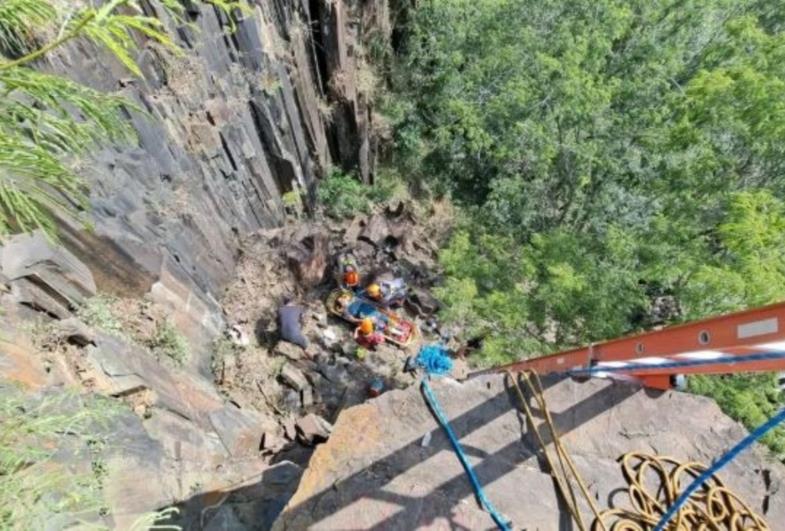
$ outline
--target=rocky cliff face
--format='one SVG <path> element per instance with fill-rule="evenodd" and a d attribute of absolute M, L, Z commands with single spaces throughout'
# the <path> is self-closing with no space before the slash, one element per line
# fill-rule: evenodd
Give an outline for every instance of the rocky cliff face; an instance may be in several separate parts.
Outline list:
<path fill-rule="evenodd" d="M 288 499 L 302 471 L 298 465 L 284 461 L 271 466 L 269 460 L 282 429 L 270 415 L 228 400 L 214 387 L 210 370 L 211 344 L 226 326 L 219 301 L 240 257 L 241 244 L 249 235 L 283 224 L 288 210 L 311 209 L 316 182 L 334 166 L 372 181 L 378 148 L 371 99 L 375 79 L 368 65 L 368 46 L 387 46 L 390 36 L 388 0 L 248 0 L 250 9 L 229 20 L 224 12 L 205 3 L 185 0 L 185 20 L 173 20 L 155 0 L 142 0 L 146 14 L 157 16 L 184 53 L 179 55 L 141 39 L 138 61 L 145 77 L 135 79 L 110 56 L 85 43 L 71 43 L 37 66 L 105 91 L 119 92 L 139 107 L 127 115 L 137 134 L 137 142 L 100 148 L 77 169 L 90 186 L 92 231 L 62 219 L 60 247 L 39 234 L 17 236 L 0 246 L 0 401 L 20 385 L 31 405 L 71 388 L 84 396 L 103 395 L 128 406 L 94 437 L 111 442 L 101 456 L 107 514 L 100 523 L 126 530 L 145 512 L 179 503 L 185 528 L 234 529 L 239 518 L 247 528 L 268 527 Z M 184 368 L 156 357 L 124 328 L 106 335 L 74 318 L 75 309 L 100 291 L 138 301 L 142 296 L 188 337 L 190 357 Z M 91 459 L 70 455 L 61 461 L 71 471 L 91 473 Z M 206 509 L 223 505 L 231 491 L 232 519 L 225 522 Z M 142 313 L 136 316 L 148 327 L 153 321 Z"/>
<path fill-rule="evenodd" d="M 229 21 L 223 12 L 204 3 L 188 2 L 184 21 L 175 21 L 153 0 L 143 2 L 147 14 L 158 16 L 184 52 L 180 57 L 150 42 L 142 42 L 139 60 L 145 79 L 134 78 L 109 56 L 86 44 L 68 46 L 41 67 L 107 91 L 119 91 L 143 110 L 129 114 L 139 138 L 136 144 L 105 148 L 80 168 L 90 185 L 95 231 L 87 232 L 63 222 L 63 236 L 70 249 L 93 271 L 99 290 L 133 297 L 148 293 L 157 302 L 168 306 L 178 327 L 187 334 L 197 349 L 218 332 L 223 320 L 216 300 L 233 272 L 240 241 L 251 232 L 283 223 L 285 208 L 281 197 L 294 191 L 308 209 L 316 182 L 332 165 L 357 172 L 365 181 L 372 180 L 377 148 L 368 93 L 373 89 L 365 51 L 369 42 L 386 44 L 390 34 L 387 1 L 277 0 L 249 0 L 250 11 L 238 15 L 236 24 Z M 206 371 L 205 358 L 196 365 Z"/>
<path fill-rule="evenodd" d="M 55 444 L 45 447 L 41 455 L 57 450 L 35 474 L 64 469 L 86 481 L 93 477 L 101 483 L 101 513 L 87 511 L 77 515 L 54 511 L 48 529 L 64 529 L 82 518 L 115 529 L 129 529 L 150 511 L 182 503 L 184 522 L 196 526 L 203 511 L 220 500 L 226 490 L 254 486 L 249 495 L 264 527 L 268 527 L 293 488 L 300 473 L 299 466 L 286 462 L 269 467 L 270 448 L 282 429 L 271 415 L 230 402 L 205 378 L 168 360 L 155 357 L 145 346 L 134 341 L 123 328 L 108 333 L 89 326 L 70 314 L 69 308 L 93 294 L 96 287 L 90 272 L 75 256 L 38 234 L 14 237 L 0 252 L 0 402 L 22 397 L 17 415 L 28 415 L 46 402 L 46 421 L 62 416 L 71 417 L 96 395 L 106 397 L 101 414 L 105 421 L 92 423 L 88 433 L 62 433 Z M 0 418 L 5 450 L 19 451 L 8 440 L 37 448 L 43 443 L 33 435 L 19 434 L 16 418 Z M 85 439 L 101 442 L 92 451 L 85 448 Z"/>

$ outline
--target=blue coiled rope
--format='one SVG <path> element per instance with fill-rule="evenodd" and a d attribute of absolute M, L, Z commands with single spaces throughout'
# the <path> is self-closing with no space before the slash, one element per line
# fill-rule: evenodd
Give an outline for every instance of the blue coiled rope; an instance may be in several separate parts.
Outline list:
<path fill-rule="evenodd" d="M 715 463 L 693 481 L 661 518 L 654 531 L 662 531 L 668 523 L 687 501 L 693 493 L 697 490 L 716 473 L 725 466 L 756 441 L 785 420 L 785 408 L 777 414 L 761 425 L 748 435 L 723 456 Z"/>
<path fill-rule="evenodd" d="M 432 344 L 421 347 L 415 362 L 419 367 L 423 368 L 428 375 L 439 376 L 449 374 L 453 367 L 453 362 L 448 353 L 447 348 L 439 344 Z"/>
<path fill-rule="evenodd" d="M 436 417 L 442 428 L 444 429 L 457 456 L 468 476 L 469 480 L 482 507 L 489 514 L 500 530 L 505 531 L 511 531 L 511 526 L 509 520 L 499 513 L 485 495 L 483 488 L 472 467 L 457 437 L 453 431 L 446 416 L 442 410 L 427 380 L 423 379 L 421 385 L 426 401 Z"/>

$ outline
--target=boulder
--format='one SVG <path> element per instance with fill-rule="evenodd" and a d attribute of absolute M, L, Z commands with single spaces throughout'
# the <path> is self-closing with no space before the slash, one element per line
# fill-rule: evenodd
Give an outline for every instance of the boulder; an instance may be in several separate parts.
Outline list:
<path fill-rule="evenodd" d="M 425 318 L 434 314 L 440 309 L 440 302 L 429 292 L 421 288 L 415 286 L 410 288 L 405 301 L 406 308 L 417 316 Z"/>
<path fill-rule="evenodd" d="M 283 409 L 289 412 L 299 412 L 301 407 L 301 402 L 300 393 L 292 389 L 287 389 L 283 394 L 280 405 Z"/>
<path fill-rule="evenodd" d="M 145 388 L 154 391 L 156 398 L 155 406 L 168 410 L 196 423 L 205 428 L 211 427 L 206 414 L 223 408 L 223 401 L 210 383 L 193 374 L 163 366 L 146 350 L 122 339 L 104 334 L 99 332 L 95 338 L 96 346 L 89 345 L 85 350 L 85 362 L 91 366 L 96 376 L 95 391 L 112 396 L 125 396 Z"/>
<path fill-rule="evenodd" d="M 305 388 L 301 391 L 301 404 L 304 409 L 311 407 L 315 404 L 315 394 L 313 388 L 309 386 Z"/>
<path fill-rule="evenodd" d="M 363 229 L 358 236 L 358 238 L 372 244 L 378 248 L 384 246 L 385 242 L 390 235 L 390 229 L 386 216 L 379 214 L 373 214 L 367 221 Z"/>
<path fill-rule="evenodd" d="M 203 528 L 203 531 L 231 531 L 244 528 L 242 523 L 230 505 L 224 505 L 219 507 Z"/>
<path fill-rule="evenodd" d="M 230 455 L 234 457 L 240 457 L 252 455 L 258 455 L 263 448 L 264 438 L 266 434 L 263 420 L 259 414 L 248 410 L 242 410 L 232 405 L 227 405 L 220 409 L 209 413 L 210 422 L 214 430 L 218 435 Z"/>
<path fill-rule="evenodd" d="M 76 318 L 72 317 L 55 323 L 54 330 L 57 336 L 79 346 L 86 346 L 90 344 L 95 344 L 96 334 L 88 325 Z"/>
<path fill-rule="evenodd" d="M 65 306 L 74 307 L 96 293 L 96 286 L 92 274 L 85 264 L 65 248 L 54 243 L 41 230 L 28 234 L 16 235 L 9 239 L 2 248 L 2 258 L 0 264 L 3 275 L 11 281 L 25 278 L 40 286 L 45 286 L 49 295 Z"/>
<path fill-rule="evenodd" d="M 289 417 L 284 420 L 282 425 L 284 432 L 284 436 L 291 441 L 294 441 L 297 435 L 296 430 L 296 423 L 295 419 Z"/>
<path fill-rule="evenodd" d="M 367 220 L 364 216 L 355 216 L 352 220 L 345 232 L 343 237 L 343 241 L 346 246 L 351 247 L 355 245 L 359 237 L 362 233 Z"/>
<path fill-rule="evenodd" d="M 303 372 L 290 363 L 285 363 L 281 370 L 280 375 L 279 375 L 282 382 L 295 390 L 299 392 L 311 386 L 303 373 Z"/>
<path fill-rule="evenodd" d="M 20 278 L 9 282 L 12 298 L 18 303 L 38 311 L 43 312 L 59 319 L 64 319 L 71 315 L 70 305 L 60 297 L 53 295 L 41 286 L 35 283 L 29 278 Z"/>
<path fill-rule="evenodd" d="M 328 241 L 326 236 L 320 232 L 306 237 L 297 244 L 290 246 L 285 253 L 286 260 L 298 283 L 304 289 L 315 287 L 323 281 L 328 262 Z"/>
<path fill-rule="evenodd" d="M 89 436 L 98 441 L 106 440 L 107 444 L 99 444 L 86 451 L 84 436 L 67 436 L 58 438 L 56 453 L 46 466 L 54 470 L 63 465 L 62 473 L 85 474 L 89 479 L 99 463 L 104 474 L 101 501 L 110 510 L 104 521 L 86 511 L 75 515 L 64 512 L 54 515 L 46 529 L 80 528 L 90 524 L 113 529 L 130 529 L 137 527 L 140 516 L 193 497 L 196 487 L 210 491 L 234 488 L 256 474 L 260 476 L 265 467 L 262 461 L 254 458 L 238 461 L 231 459 L 217 435 L 176 414 L 157 409 L 152 417 L 143 421 L 125 407 L 101 409 L 101 420 L 90 425 Z M 50 389 L 37 393 L 26 394 L 24 398 L 25 410 L 32 410 L 44 399 L 47 412 L 69 417 L 84 409 L 87 403 L 93 400 L 89 394 L 64 393 L 62 389 Z M 4 393 L 8 388 L 0 386 L 0 399 L 6 400 Z"/>
<path fill-rule="evenodd" d="M 297 361 L 303 358 L 304 350 L 299 346 L 291 343 L 287 341 L 279 341 L 276 345 L 273 352 L 276 355 L 284 356 L 285 357 L 292 361 Z"/>
<path fill-rule="evenodd" d="M 325 362 L 319 363 L 317 370 L 327 381 L 334 385 L 339 384 L 347 384 L 350 380 L 350 376 L 347 370 L 343 365 L 324 361 Z M 355 346 L 353 344 L 351 352 L 354 353 Z"/>
<path fill-rule="evenodd" d="M 329 437 L 332 430 L 331 424 L 318 415 L 311 413 L 301 418 L 297 421 L 295 426 L 298 438 L 302 443 L 310 446 L 320 442 L 326 441 Z"/>
<path fill-rule="evenodd" d="M 205 530 L 223 531 L 249 529 L 269 529 L 293 493 L 302 474 L 301 467 L 289 461 L 282 461 L 265 469 L 253 482 L 235 489 L 221 496 L 222 504 L 213 512 L 204 511 L 210 518 L 206 522 Z M 188 529 L 198 529 L 202 527 L 196 522 L 190 526 L 183 526 Z"/>
<path fill-rule="evenodd" d="M 287 442 L 281 432 L 280 428 L 275 429 L 270 429 L 262 434 L 262 436 L 259 448 L 264 454 L 274 454 L 279 452 L 286 446 Z"/>

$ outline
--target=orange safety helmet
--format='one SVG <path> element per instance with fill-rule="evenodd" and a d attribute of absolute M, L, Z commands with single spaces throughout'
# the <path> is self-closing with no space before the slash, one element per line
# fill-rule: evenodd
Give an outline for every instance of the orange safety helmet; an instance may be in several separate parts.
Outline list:
<path fill-rule="evenodd" d="M 348 286 L 352 287 L 358 285 L 359 281 L 359 274 L 354 270 L 350 270 L 345 272 L 343 277 L 344 283 Z"/>
<path fill-rule="evenodd" d="M 370 318 L 364 318 L 360 323 L 359 328 L 360 332 L 364 335 L 369 335 L 374 332 L 374 321 Z"/>
<path fill-rule="evenodd" d="M 375 299 L 377 299 L 381 297 L 381 288 L 378 283 L 377 285 L 376 283 L 371 283 L 367 288 L 367 292 L 369 296 Z"/>

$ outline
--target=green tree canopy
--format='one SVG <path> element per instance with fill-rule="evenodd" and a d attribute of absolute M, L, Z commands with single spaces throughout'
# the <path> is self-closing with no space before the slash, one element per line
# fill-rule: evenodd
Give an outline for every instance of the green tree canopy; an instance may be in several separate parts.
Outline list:
<path fill-rule="evenodd" d="M 739 262 L 755 263 L 760 257 L 749 247 L 736 250 L 734 223 L 767 224 L 772 220 L 751 217 L 756 208 L 768 209 L 783 196 L 785 150 L 785 40 L 777 7 L 768 1 L 700 0 L 538 2 L 523 0 L 442 0 L 423 2 L 413 15 L 397 85 L 407 101 L 396 109 L 398 158 L 418 178 L 449 194 L 466 209 L 471 220 L 444 255 L 449 275 L 461 282 L 472 280 L 483 305 L 492 293 L 515 287 L 524 293 L 514 309 L 537 340 L 553 347 L 617 335 L 652 323 L 646 317 L 650 302 L 661 295 L 676 296 L 691 317 L 774 298 L 776 289 L 755 297 L 752 272 L 742 273 Z M 728 275 L 743 275 L 743 297 L 729 296 L 718 306 L 696 301 L 697 288 L 707 276 L 707 268 L 732 268 Z M 470 254 L 496 246 L 506 249 L 478 259 Z M 768 274 L 775 274 L 776 266 L 760 266 Z M 753 201 L 746 215 L 738 211 Z"/>
<path fill-rule="evenodd" d="M 461 326 L 465 336 L 488 332 L 482 362 L 495 363 L 605 339 L 656 325 L 785 299 L 783 220 L 785 211 L 785 6 L 775 0 L 423 0 L 412 14 L 395 83 L 399 99 L 389 108 L 396 121 L 397 163 L 414 179 L 450 196 L 462 207 L 466 218 L 441 257 L 447 276 L 439 294 L 446 304 L 444 318 Z M 697 391 L 724 397 L 723 407 L 752 426 L 780 401 L 770 377 L 713 381 L 696 380 Z M 765 391 L 750 399 L 756 386 Z"/>

